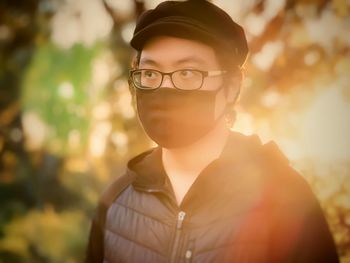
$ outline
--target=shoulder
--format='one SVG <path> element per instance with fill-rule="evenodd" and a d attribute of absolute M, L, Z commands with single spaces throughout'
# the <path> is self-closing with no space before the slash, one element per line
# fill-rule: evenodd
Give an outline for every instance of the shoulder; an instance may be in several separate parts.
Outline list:
<path fill-rule="evenodd" d="M 260 164 L 265 172 L 264 174 L 267 178 L 267 185 L 273 198 L 274 205 L 279 206 L 299 206 L 300 210 L 303 206 L 306 210 L 313 206 L 318 206 L 318 201 L 311 187 L 303 175 L 293 168 L 289 161 L 278 147 L 276 143 L 272 142 L 268 142 L 262 146 L 261 154 L 262 156 Z"/>
<path fill-rule="evenodd" d="M 125 173 L 120 176 L 119 176 L 112 181 L 103 192 L 100 198 L 99 203 L 100 206 L 108 207 L 120 193 L 124 190 L 132 183 L 135 178 L 135 174 L 128 171 L 125 172 Z"/>
<path fill-rule="evenodd" d="M 267 172 L 264 175 L 268 177 L 267 184 L 267 194 L 269 197 L 269 215 L 271 227 L 273 253 L 278 262 L 287 256 L 292 258 L 297 262 L 338 262 L 336 249 L 334 243 L 328 224 L 319 201 L 308 182 L 301 174 L 291 167 L 288 161 L 283 155 L 279 154 L 280 151 L 276 145 L 269 144 L 266 149 L 266 153 L 263 164 Z"/>
<path fill-rule="evenodd" d="M 136 179 L 138 173 L 136 167 L 146 159 L 155 149 L 151 149 L 144 152 L 134 157 L 128 161 L 126 170 L 122 174 L 115 177 L 109 184 L 102 193 L 99 201 L 99 205 L 104 209 L 108 208 L 113 201 Z"/>

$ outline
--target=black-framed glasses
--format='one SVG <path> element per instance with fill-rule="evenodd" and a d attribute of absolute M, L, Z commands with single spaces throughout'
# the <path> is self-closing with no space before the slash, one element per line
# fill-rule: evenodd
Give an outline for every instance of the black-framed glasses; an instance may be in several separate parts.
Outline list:
<path fill-rule="evenodd" d="M 174 87 L 180 90 L 197 90 L 201 88 L 206 77 L 213 77 L 222 75 L 227 72 L 222 70 L 210 71 L 205 71 L 194 69 L 182 69 L 171 72 L 165 73 L 157 70 L 151 69 L 137 69 L 130 71 L 130 78 L 134 86 L 139 89 L 144 90 L 155 90 L 161 87 L 164 78 L 167 74 L 170 78 Z"/>

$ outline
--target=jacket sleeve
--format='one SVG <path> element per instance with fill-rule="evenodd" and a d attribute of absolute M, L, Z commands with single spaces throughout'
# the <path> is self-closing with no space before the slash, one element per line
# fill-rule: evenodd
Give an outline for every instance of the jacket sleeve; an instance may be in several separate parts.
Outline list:
<path fill-rule="evenodd" d="M 270 253 L 271 257 L 271 262 L 320 263 L 338 263 L 339 261 L 334 240 L 319 202 L 313 192 L 306 180 L 288 164 L 288 160 L 281 153 L 275 144 L 271 143 L 264 147 L 265 164 L 269 166 L 272 175 L 274 173 L 272 188 L 274 194 L 271 195 L 273 206 L 270 216 L 272 220 L 271 230 L 272 230 Z"/>
<path fill-rule="evenodd" d="M 124 189 L 125 189 L 131 184 L 134 179 L 136 175 L 131 173 L 125 173 L 125 174 L 115 179 L 107 188 L 103 193 L 99 201 L 99 202 L 94 219 L 92 221 L 88 243 L 86 256 L 85 263 L 102 263 L 104 260 L 104 235 L 106 219 L 108 209 L 112 203 Z"/>
<path fill-rule="evenodd" d="M 301 236 L 297 244 L 296 251 L 296 258 L 295 262 L 317 262 L 338 263 L 339 261 L 335 244 L 333 237 L 331 233 L 327 222 L 322 210 L 316 198 L 313 198 L 312 203 L 310 209 L 306 215 L 300 232 Z"/>
<path fill-rule="evenodd" d="M 98 214 L 100 209 L 97 209 L 97 211 L 96 215 L 92 221 L 91 226 L 90 232 L 89 236 L 85 262 L 88 263 L 101 263 L 103 262 L 104 238 L 103 229 L 101 223 L 99 219 L 99 214 Z"/>
<path fill-rule="evenodd" d="M 294 179 L 284 183 L 281 187 L 283 194 L 279 194 L 279 204 L 273 209 L 272 242 L 272 254 L 273 262 L 286 262 L 309 263 L 313 262 L 322 263 L 338 263 L 339 261 L 334 240 L 323 212 L 321 207 L 316 197 L 307 183 L 298 173 L 292 173 Z"/>

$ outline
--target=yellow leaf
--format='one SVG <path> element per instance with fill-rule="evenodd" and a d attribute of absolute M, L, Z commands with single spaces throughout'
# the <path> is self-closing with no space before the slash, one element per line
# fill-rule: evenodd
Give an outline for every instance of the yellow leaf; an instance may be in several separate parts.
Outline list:
<path fill-rule="evenodd" d="M 341 16 L 345 17 L 346 16 L 349 14 L 349 7 L 346 0 L 333 0 L 332 3 L 333 7 L 338 15 Z"/>

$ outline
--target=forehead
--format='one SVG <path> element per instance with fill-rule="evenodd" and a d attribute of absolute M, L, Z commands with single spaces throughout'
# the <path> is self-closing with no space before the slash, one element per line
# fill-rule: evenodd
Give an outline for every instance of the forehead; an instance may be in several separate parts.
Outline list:
<path fill-rule="evenodd" d="M 140 55 L 140 66 L 158 66 L 171 67 L 185 65 L 203 67 L 210 67 L 217 68 L 219 64 L 214 49 L 210 46 L 198 41 L 186 39 L 167 36 L 154 37 L 146 43 L 143 48 Z"/>

